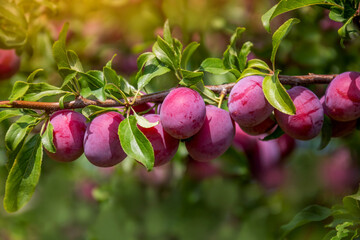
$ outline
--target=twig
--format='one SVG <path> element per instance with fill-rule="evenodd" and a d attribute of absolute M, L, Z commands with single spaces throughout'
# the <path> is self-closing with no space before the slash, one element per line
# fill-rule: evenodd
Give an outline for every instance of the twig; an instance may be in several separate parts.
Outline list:
<path fill-rule="evenodd" d="M 280 75 L 279 78 L 281 83 L 285 85 L 297 85 L 320 84 L 329 84 L 336 75 L 328 75 L 308 74 L 310 75 L 296 76 L 292 76 Z M 53 111 L 60 110 L 60 106 L 58 102 L 41 102 L 19 101 L 0 101 L 0 108 L 23 108 L 41 110 L 49 111 Z M 112 99 L 109 99 L 105 101 L 92 100 L 83 98 L 80 98 L 73 101 L 67 102 L 64 103 L 64 109 L 72 109 L 83 108 L 90 105 L 94 105 L 104 107 L 109 107 L 122 106 L 120 103 Z M 134 102 L 134 105 L 137 105 L 148 102 L 162 102 L 167 95 L 172 89 L 168 90 L 139 96 L 138 95 Z M 228 84 L 218 85 L 205 86 L 210 90 L 216 93 L 220 94 L 222 91 L 228 93 L 230 92 L 235 83 Z M 134 97 L 129 97 L 128 99 L 131 103 L 134 99 Z M 126 104 L 125 100 L 121 99 L 120 101 L 124 104 Z"/>

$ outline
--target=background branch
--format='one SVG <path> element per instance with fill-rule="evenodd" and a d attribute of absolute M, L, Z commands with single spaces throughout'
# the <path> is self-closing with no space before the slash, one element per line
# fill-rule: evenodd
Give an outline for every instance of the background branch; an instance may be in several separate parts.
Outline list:
<path fill-rule="evenodd" d="M 327 84 L 331 82 L 337 75 L 326 75 L 310 74 L 308 75 L 298 76 L 294 76 L 280 75 L 279 78 L 281 83 L 285 85 L 298 85 L 321 84 Z M 41 110 L 52 111 L 61 110 L 60 106 L 58 102 L 41 102 L 19 101 L 0 101 L 0 108 L 24 108 Z M 94 100 L 86 99 L 81 97 L 76 100 L 64 103 L 64 109 L 70 109 L 83 108 L 90 105 L 95 105 L 103 107 L 109 107 L 122 106 L 118 102 L 112 99 L 109 99 L 105 101 Z M 170 89 L 165 91 L 139 96 L 136 98 L 134 105 L 136 105 L 148 102 L 162 102 L 167 95 L 172 89 Z M 216 93 L 221 93 L 225 89 L 228 94 L 230 92 L 235 83 L 228 83 L 230 84 L 217 85 L 205 86 L 209 89 Z M 133 99 L 133 97 L 128 97 L 130 103 Z M 125 101 L 121 100 L 124 104 L 125 104 Z"/>

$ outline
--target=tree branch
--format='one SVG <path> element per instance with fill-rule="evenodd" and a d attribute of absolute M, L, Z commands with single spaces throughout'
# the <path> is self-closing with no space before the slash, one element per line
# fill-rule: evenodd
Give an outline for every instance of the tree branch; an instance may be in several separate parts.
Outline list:
<path fill-rule="evenodd" d="M 321 84 L 327 84 L 331 82 L 337 75 L 319 75 L 310 73 L 309 75 L 297 76 L 292 76 L 280 75 L 279 78 L 280 82 L 285 85 L 298 85 Z M 41 110 L 49 111 L 53 111 L 60 110 L 60 106 L 58 102 L 41 102 L 19 101 L 0 101 L 0 108 L 23 108 Z M 122 105 L 113 99 L 109 99 L 105 101 L 94 100 L 86 99 L 81 97 L 76 100 L 64 103 L 64 109 L 70 109 L 83 108 L 90 105 L 95 105 L 103 107 L 113 107 L 120 106 Z M 146 95 L 138 96 L 134 104 L 136 105 L 148 102 L 162 102 L 167 95 L 172 89 L 170 89 L 165 91 L 148 94 Z M 217 85 L 205 86 L 210 90 L 216 93 L 220 93 L 225 90 L 227 95 L 230 92 L 235 83 L 228 83 L 230 84 Z M 128 97 L 130 103 L 133 99 L 133 97 Z M 125 100 L 121 100 L 124 104 L 125 104 Z"/>

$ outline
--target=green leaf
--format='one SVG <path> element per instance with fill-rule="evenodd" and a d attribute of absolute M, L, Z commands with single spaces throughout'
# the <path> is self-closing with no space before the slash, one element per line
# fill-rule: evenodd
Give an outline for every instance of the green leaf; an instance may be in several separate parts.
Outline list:
<path fill-rule="evenodd" d="M 173 70 L 175 70 L 177 68 L 178 64 L 178 60 L 173 47 L 171 46 L 164 40 L 160 37 L 158 35 L 157 41 L 153 46 L 152 50 L 156 57 L 160 62 L 165 64 L 168 67 Z"/>
<path fill-rule="evenodd" d="M 199 92 L 199 93 L 202 97 L 204 99 L 205 103 L 213 105 L 217 105 L 219 103 L 215 100 L 217 99 L 217 95 L 212 91 L 205 87 L 204 83 L 201 79 L 196 85 L 191 86 L 191 88 Z"/>
<path fill-rule="evenodd" d="M 339 30 L 338 28 L 338 34 L 341 38 L 345 39 L 349 39 L 350 38 L 349 33 L 349 31 L 347 29 L 348 25 L 351 24 L 354 17 L 353 15 L 352 18 L 351 16 Z M 343 43 L 342 46 L 343 47 L 344 47 Z"/>
<path fill-rule="evenodd" d="M 252 43 L 248 41 L 249 42 L 245 42 L 242 47 L 238 56 L 239 65 L 239 69 L 241 72 L 245 69 L 247 61 L 247 57 L 250 53 L 251 52 L 251 48 L 253 45 Z"/>
<path fill-rule="evenodd" d="M 249 76 L 258 75 L 263 76 L 267 75 L 267 74 L 263 72 L 256 69 L 251 68 L 247 68 L 240 74 L 242 75 L 238 78 L 241 79 Z"/>
<path fill-rule="evenodd" d="M 148 121 L 145 117 L 138 115 L 134 110 L 134 115 L 136 119 L 138 125 L 139 125 L 144 128 L 150 128 L 155 126 L 159 124 L 159 121 L 155 122 L 152 122 L 154 123 Z"/>
<path fill-rule="evenodd" d="M 281 0 L 279 3 L 274 6 L 263 15 L 261 19 L 264 27 L 269 32 L 271 31 L 270 26 L 270 21 L 275 17 L 283 13 L 294 10 L 296 9 L 314 5 L 327 5 L 331 6 L 340 7 L 342 7 L 330 1 L 326 0 L 300 0 L 302 1 L 296 0 Z"/>
<path fill-rule="evenodd" d="M 67 55 L 66 44 L 66 38 L 69 25 L 67 22 L 63 27 L 59 35 L 59 39 L 53 44 L 53 49 L 52 47 L 53 53 L 53 55 L 59 69 L 60 68 L 70 68 L 70 66 Z M 65 76 L 62 75 L 63 79 Z"/>
<path fill-rule="evenodd" d="M 191 42 L 184 50 L 181 59 L 181 68 L 183 69 L 187 69 L 187 66 L 190 59 L 193 54 L 197 49 L 200 45 L 199 43 L 195 42 Z"/>
<path fill-rule="evenodd" d="M 29 83 L 29 88 L 24 96 L 24 100 L 29 101 L 36 101 L 44 97 L 48 96 L 52 96 L 66 93 L 66 91 L 62 90 L 61 89 L 57 87 L 44 82 L 39 82 L 41 83 Z"/>
<path fill-rule="evenodd" d="M 352 195 L 347 196 L 343 198 L 343 204 L 344 206 L 350 213 L 358 218 L 360 217 L 360 188 L 359 188 L 357 193 Z"/>
<path fill-rule="evenodd" d="M 26 136 L 30 133 L 33 128 L 39 121 L 39 119 L 31 116 L 29 115 L 22 115 L 16 122 L 11 125 L 7 132 L 5 136 L 5 144 L 8 150 L 12 151 L 16 149 L 16 148 Z"/>
<path fill-rule="evenodd" d="M 171 31 L 170 29 L 169 22 L 167 19 L 164 24 L 163 31 L 164 40 L 170 45 L 172 45 L 173 41 L 173 39 L 171 35 Z"/>
<path fill-rule="evenodd" d="M 300 22 L 300 20 L 295 18 L 292 18 L 288 20 L 278 28 L 272 37 L 272 43 L 273 49 L 272 47 L 271 61 L 273 65 L 273 71 L 275 71 L 275 57 L 279 46 L 282 40 L 289 32 L 292 26 Z"/>
<path fill-rule="evenodd" d="M 270 134 L 263 138 L 262 141 L 267 141 L 279 138 L 280 137 L 284 134 L 284 131 L 279 127 L 281 126 L 277 126 L 275 130 L 276 131 L 274 131 Z"/>
<path fill-rule="evenodd" d="M 195 84 L 202 80 L 204 74 L 202 73 L 204 72 L 194 72 L 185 70 L 181 70 L 181 71 L 183 78 L 180 82 L 180 84 L 186 86 L 190 86 Z"/>
<path fill-rule="evenodd" d="M 247 64 L 247 68 L 255 68 L 267 71 L 269 72 L 271 70 L 267 64 L 263 61 L 259 59 L 252 59 L 250 60 L 249 60 Z"/>
<path fill-rule="evenodd" d="M 6 211 L 10 212 L 14 212 L 18 210 L 26 204 L 30 199 L 34 192 L 36 186 L 38 182 L 40 176 L 42 159 L 43 155 L 43 150 L 40 135 L 38 134 L 32 137 L 29 141 L 27 141 L 21 150 L 18 154 L 12 167 L 10 171 L 7 179 L 5 188 L 4 207 Z"/>
<path fill-rule="evenodd" d="M 64 108 L 64 103 L 67 98 L 71 96 L 75 96 L 75 94 L 73 93 L 68 93 L 64 95 L 59 98 L 59 103 L 60 109 L 64 109 L 65 107 Z"/>
<path fill-rule="evenodd" d="M 325 148 L 329 143 L 331 139 L 332 134 L 332 130 L 331 119 L 326 115 L 324 115 L 324 120 L 321 132 L 321 142 L 318 149 L 320 150 Z"/>
<path fill-rule="evenodd" d="M 92 105 L 88 106 L 86 106 L 86 107 L 82 109 L 82 115 L 83 115 L 88 119 L 91 121 L 93 119 L 97 116 L 103 113 L 112 111 L 119 112 L 119 108 L 113 107 L 103 107 Z"/>
<path fill-rule="evenodd" d="M 47 120 L 44 124 L 44 125 L 46 124 L 45 130 L 43 134 L 41 136 L 41 141 L 43 145 L 49 152 L 54 153 L 56 152 L 56 148 L 53 142 L 53 126 L 50 121 L 51 120 Z"/>
<path fill-rule="evenodd" d="M 331 210 L 328 208 L 317 205 L 312 205 L 303 209 L 302 211 L 295 215 L 295 216 L 288 224 L 284 225 L 280 228 L 282 232 L 282 238 L 283 238 L 295 229 L 308 223 L 322 221 L 331 216 Z"/>
<path fill-rule="evenodd" d="M 269 103 L 275 108 L 284 113 L 289 115 L 293 115 L 296 113 L 296 109 L 294 105 L 292 100 L 281 83 L 280 82 L 278 78 L 279 71 L 277 70 L 274 75 L 269 76 L 265 76 L 265 77 L 262 84 L 264 94 Z"/>
<path fill-rule="evenodd" d="M 225 51 L 223 55 L 223 61 L 225 68 L 230 69 L 235 69 L 240 71 L 238 61 L 238 57 L 237 53 L 236 42 L 240 37 L 245 30 L 245 28 L 242 28 L 238 27 L 233 35 L 231 36 L 230 43 Z"/>
<path fill-rule="evenodd" d="M 204 71 L 214 74 L 225 74 L 229 72 L 229 70 L 225 69 L 225 67 L 222 60 L 217 58 L 207 58 L 201 63 L 200 68 L 203 72 Z"/>
<path fill-rule="evenodd" d="M 275 5 L 264 14 L 261 18 L 262 23 L 264 27 L 269 33 L 271 32 L 270 23 L 270 22 L 273 17 L 272 17 L 274 12 L 278 6 L 278 4 Z"/>
<path fill-rule="evenodd" d="M 23 115 L 23 113 L 18 109 L 10 109 L 8 110 L 4 110 L 0 111 L 0 123 L 5 120 L 9 118 Z"/>
<path fill-rule="evenodd" d="M 340 223 L 337 227 L 336 225 L 336 232 L 337 230 L 336 236 L 332 237 L 331 240 L 341 240 L 345 238 L 346 236 L 347 238 L 352 231 L 353 233 L 353 231 L 346 228 L 355 225 L 351 222 L 345 222 L 341 224 Z"/>
<path fill-rule="evenodd" d="M 86 98 L 90 96 L 94 96 L 95 97 L 101 101 L 105 101 L 106 99 L 105 88 L 105 84 L 103 72 L 99 71 L 92 70 L 85 73 L 78 72 L 81 76 L 81 77 L 78 81 L 80 85 L 81 88 L 80 93 L 82 96 Z"/>
<path fill-rule="evenodd" d="M 62 85 L 61 88 L 62 89 L 69 83 L 77 76 L 77 72 L 76 71 L 70 72 L 66 74 L 63 74 L 67 76 L 65 77 Z"/>
<path fill-rule="evenodd" d="M 34 71 L 27 77 L 27 78 L 26 82 L 31 83 L 33 82 L 35 77 L 37 74 L 38 73 L 45 70 L 41 69 L 38 69 Z"/>
<path fill-rule="evenodd" d="M 154 163 L 154 152 L 151 144 L 144 134 L 139 130 L 137 126 L 137 122 L 135 116 L 130 116 L 124 120 L 120 123 L 118 132 L 121 145 L 125 153 L 129 156 L 135 159 L 141 163 L 146 167 L 148 171 L 152 170 Z"/>
<path fill-rule="evenodd" d="M 161 65 L 155 57 L 147 62 L 145 66 L 141 77 L 139 77 L 137 84 L 139 90 L 143 89 L 153 78 L 163 75 L 172 70 L 170 70 L 170 69 Z"/>
<path fill-rule="evenodd" d="M 10 102 L 12 102 L 20 98 L 22 98 L 29 88 L 29 84 L 26 82 L 20 81 L 16 81 L 14 85 L 10 96 L 9 99 Z"/>
<path fill-rule="evenodd" d="M 83 72 L 83 68 L 81 63 L 76 53 L 72 50 L 67 50 L 67 54 L 68 62 L 70 66 L 70 68 L 78 72 Z"/>
<path fill-rule="evenodd" d="M 0 0 L 0 19 L 1 23 L 0 34 L 0 48 L 6 49 L 15 48 L 19 48 L 23 46 L 27 42 L 28 24 L 22 10 L 17 5 L 17 4 L 7 0 Z"/>
<path fill-rule="evenodd" d="M 124 92 L 127 94 L 130 94 L 132 90 L 135 90 L 124 78 L 116 74 L 115 70 L 114 70 L 108 67 L 104 67 L 103 71 L 106 82 L 110 83 L 114 83 L 117 86 Z"/>

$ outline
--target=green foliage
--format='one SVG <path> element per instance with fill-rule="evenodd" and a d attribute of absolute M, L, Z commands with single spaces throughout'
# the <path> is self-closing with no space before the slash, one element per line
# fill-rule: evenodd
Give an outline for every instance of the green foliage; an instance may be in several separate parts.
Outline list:
<path fill-rule="evenodd" d="M 130 116 L 124 120 L 120 123 L 118 132 L 121 145 L 125 153 L 130 157 L 134 158 L 146 167 L 148 171 L 152 170 L 154 163 L 154 152 L 150 142 L 149 141 L 142 132 L 138 129 L 137 124 L 137 120 L 135 116 Z"/>
<path fill-rule="evenodd" d="M 327 208 L 320 206 L 316 205 L 312 205 L 305 208 L 295 216 L 294 217 L 289 223 L 281 227 L 282 234 L 282 238 L 283 238 L 295 229 L 308 223 L 320 221 L 322 221 L 326 219 L 330 216 L 331 216 L 331 210 Z"/>
<path fill-rule="evenodd" d="M 39 179 L 40 175 L 43 151 L 41 140 L 41 137 L 37 134 L 27 141 L 20 151 L 17 155 L 14 163 L 9 173 L 6 183 L 4 202 L 4 208 L 9 212 L 14 212 L 18 210 L 27 203 L 30 199 L 34 191 Z"/>
<path fill-rule="evenodd" d="M 286 91 L 286 90 L 280 82 L 278 77 L 279 71 L 277 70 L 274 75 L 266 76 L 265 77 L 263 81 L 263 88 L 264 94 L 269 103 L 277 109 L 282 112 L 290 115 L 294 115 L 296 113 L 296 109 L 290 97 Z"/>

